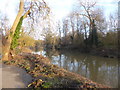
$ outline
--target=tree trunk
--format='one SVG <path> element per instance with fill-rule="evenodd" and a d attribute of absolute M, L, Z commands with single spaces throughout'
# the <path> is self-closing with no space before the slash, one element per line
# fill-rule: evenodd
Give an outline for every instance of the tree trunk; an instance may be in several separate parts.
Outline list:
<path fill-rule="evenodd" d="M 19 11 L 13 24 L 10 30 L 10 32 L 6 40 L 5 46 L 4 44 L 3 47 L 3 53 L 2 60 L 8 60 L 8 56 L 10 51 L 10 48 L 12 40 L 13 37 L 17 26 L 22 15 L 24 11 L 24 0 L 20 0 L 20 2 Z"/>

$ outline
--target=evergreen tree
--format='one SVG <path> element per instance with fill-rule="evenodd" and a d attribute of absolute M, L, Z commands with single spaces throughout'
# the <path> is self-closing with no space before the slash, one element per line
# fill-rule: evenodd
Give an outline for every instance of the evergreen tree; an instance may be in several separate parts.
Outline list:
<path fill-rule="evenodd" d="M 89 41 L 90 47 L 94 47 L 93 46 L 97 47 L 98 45 L 98 40 L 97 29 L 93 18 L 92 25 L 92 29 L 89 36 Z"/>

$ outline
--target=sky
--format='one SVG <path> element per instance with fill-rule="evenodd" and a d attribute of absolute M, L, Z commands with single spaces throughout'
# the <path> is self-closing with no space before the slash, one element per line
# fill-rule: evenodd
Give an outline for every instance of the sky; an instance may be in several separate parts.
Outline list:
<path fill-rule="evenodd" d="M 78 0 L 49 0 L 49 3 L 51 7 L 53 12 L 55 12 L 56 18 L 59 19 L 60 17 L 60 19 L 66 16 L 68 16 L 66 15 L 70 13 L 69 12 L 73 10 L 73 8 Z M 98 3 L 96 4 L 101 7 L 105 10 L 106 17 L 107 16 L 111 13 L 109 12 L 113 12 L 117 7 L 117 4 L 118 0 L 96 0 Z M 95 1 L 95 0 L 91 0 L 91 1 Z"/>
<path fill-rule="evenodd" d="M 46 0 L 50 6 L 53 13 L 55 19 L 58 20 L 59 20 L 68 15 L 70 11 L 72 11 L 74 6 L 75 6 L 77 0 Z M 13 22 L 15 18 L 17 13 L 16 14 L 17 10 L 17 6 L 19 6 L 19 0 L 0 0 L 0 12 L 8 14 L 7 15 L 9 19 L 10 17 L 10 23 L 14 23 Z M 107 16 L 111 13 L 109 12 L 113 12 L 115 9 L 116 7 L 117 9 L 117 2 L 120 0 L 97 0 L 98 4 L 97 5 L 101 6 L 105 11 L 105 15 Z"/>
<path fill-rule="evenodd" d="M 49 5 L 53 14 L 53 18 L 54 22 L 59 21 L 57 20 L 61 20 L 66 16 L 72 11 L 76 4 L 78 4 L 78 2 L 77 2 L 78 0 L 45 0 Z M 10 23 L 10 27 L 11 27 L 16 17 L 18 11 L 19 1 L 20 0 L 0 0 L 0 14 L 3 13 L 1 14 L 6 14 L 9 19 Z M 117 4 L 119 0 L 96 0 L 97 1 L 97 5 L 99 6 L 104 10 L 106 18 L 109 17 L 110 13 L 114 13 L 114 12 L 116 9 L 118 4 Z M 36 37 L 38 39 L 42 37 L 40 37 L 39 38 L 37 34 Z M 39 30 L 39 33 L 41 33 L 41 30 Z M 94 1 L 95 0 L 90 0 L 90 1 Z M 38 34 L 38 32 L 36 33 Z M 39 35 L 40 36 L 42 35 Z"/>

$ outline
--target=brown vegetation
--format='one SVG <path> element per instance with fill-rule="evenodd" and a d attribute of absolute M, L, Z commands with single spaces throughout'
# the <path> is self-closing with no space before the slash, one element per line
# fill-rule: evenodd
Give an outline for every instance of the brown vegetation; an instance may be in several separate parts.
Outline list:
<path fill-rule="evenodd" d="M 31 82 L 28 86 L 28 87 L 37 88 L 108 88 L 110 87 L 99 84 L 96 83 L 77 74 L 70 72 L 64 69 L 50 63 L 50 60 L 40 55 L 37 55 L 29 53 L 24 53 L 20 54 L 14 57 L 15 58 L 9 61 L 4 61 L 5 64 L 10 64 L 18 66 L 25 69 L 34 79 L 33 82 Z"/>

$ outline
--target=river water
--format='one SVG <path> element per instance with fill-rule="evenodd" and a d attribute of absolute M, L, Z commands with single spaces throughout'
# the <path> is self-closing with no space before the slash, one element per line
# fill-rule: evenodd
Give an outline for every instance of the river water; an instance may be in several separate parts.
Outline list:
<path fill-rule="evenodd" d="M 45 51 L 41 50 L 43 51 L 33 52 L 36 54 L 42 54 L 44 56 L 49 58 L 53 64 L 58 65 L 58 66 L 70 71 L 73 72 L 77 73 L 87 78 L 89 78 L 89 79 L 98 83 L 110 86 L 114 88 L 117 88 L 118 86 L 118 60 L 116 59 L 110 58 L 106 58 L 98 56 L 93 56 L 88 54 L 84 54 L 77 51 L 54 51 L 56 50 L 50 51 Z"/>

